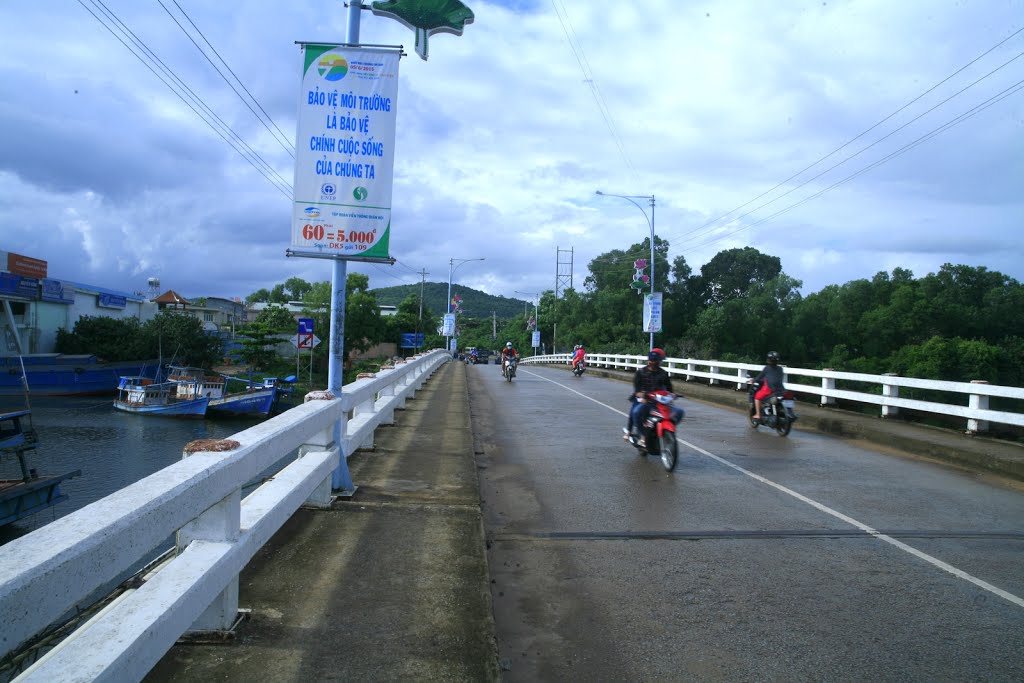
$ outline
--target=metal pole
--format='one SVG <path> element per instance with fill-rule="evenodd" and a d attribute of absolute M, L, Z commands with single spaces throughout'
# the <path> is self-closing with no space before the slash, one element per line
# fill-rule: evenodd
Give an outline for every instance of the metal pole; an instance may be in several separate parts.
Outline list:
<path fill-rule="evenodd" d="M 448 283 L 448 290 L 445 315 L 451 313 L 451 293 L 452 283 L 453 265 L 454 259 L 450 258 L 449 264 L 450 263 Z M 451 348 L 450 337 L 446 334 L 446 352 L 451 353 Z"/>
<path fill-rule="evenodd" d="M 652 305 L 653 307 L 653 296 L 655 292 L 655 233 L 654 222 L 655 198 L 653 194 L 650 198 L 651 214 L 650 224 L 651 232 L 651 285 Z M 654 348 L 654 332 L 650 331 L 650 341 L 649 350 Z"/>
<path fill-rule="evenodd" d="M 344 362 L 344 330 L 347 277 L 347 262 L 336 258 L 332 263 L 332 292 L 330 322 L 331 329 L 330 334 L 328 381 L 328 390 L 340 399 L 342 393 Z M 347 465 L 347 461 L 342 441 L 341 416 L 334 424 L 333 435 L 334 443 L 340 452 L 339 463 L 332 475 L 332 489 L 350 494 L 355 490 Z M 362 7 L 362 0 L 350 0 L 348 5 L 346 43 L 358 45 L 360 36 L 360 14 Z M 312 376 L 312 354 L 311 356 L 310 378 Z"/>
<path fill-rule="evenodd" d="M 654 218 L 655 202 L 655 195 L 645 196 L 627 196 L 607 193 L 597 190 L 596 194 L 603 196 L 611 196 L 621 198 L 627 200 L 635 206 L 641 211 L 649 225 L 650 229 L 650 242 L 651 294 L 654 295 L 655 283 L 655 250 L 654 246 L 655 238 Z M 652 211 L 650 217 L 641 205 L 633 200 L 639 198 L 649 200 Z M 650 349 L 654 349 L 654 332 L 650 332 Z"/>

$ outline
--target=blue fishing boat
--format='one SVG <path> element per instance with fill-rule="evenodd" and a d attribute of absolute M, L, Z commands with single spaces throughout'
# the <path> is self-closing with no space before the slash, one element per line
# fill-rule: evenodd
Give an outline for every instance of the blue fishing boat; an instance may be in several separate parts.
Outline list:
<path fill-rule="evenodd" d="M 192 367 L 170 366 L 169 378 L 183 383 L 187 386 L 196 386 L 209 395 L 210 399 L 207 409 L 209 415 L 240 417 L 267 417 L 275 408 L 281 395 L 288 392 L 280 384 L 277 378 L 267 378 L 261 383 L 223 375 L 214 377 L 205 374 L 204 369 Z M 237 391 L 227 391 L 227 383 L 232 381 L 239 382 L 245 386 Z"/>
<path fill-rule="evenodd" d="M 29 467 L 26 453 L 36 448 L 37 438 L 32 426 L 30 409 L 12 412 L 0 413 L 0 459 L 14 455 L 20 463 L 21 479 L 0 479 L 0 526 L 6 525 L 55 505 L 68 497 L 60 489 L 60 482 L 80 475 L 82 471 L 78 470 L 55 476 L 40 476 L 34 468 Z"/>
<path fill-rule="evenodd" d="M 131 376 L 122 378 L 118 388 L 118 394 L 113 404 L 116 409 L 137 414 L 177 417 L 204 417 L 210 398 L 199 391 L 196 387 L 184 382 L 175 381 L 157 382 L 145 377 Z"/>

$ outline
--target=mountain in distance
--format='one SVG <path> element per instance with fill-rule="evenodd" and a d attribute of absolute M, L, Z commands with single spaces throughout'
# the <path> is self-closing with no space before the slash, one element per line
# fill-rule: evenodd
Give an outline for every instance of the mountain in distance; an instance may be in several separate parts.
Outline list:
<path fill-rule="evenodd" d="M 496 296 L 458 284 L 452 284 L 452 297 L 459 295 L 462 299 L 461 306 L 463 315 L 479 318 L 495 316 L 500 319 L 509 319 L 522 314 L 526 309 L 531 316 L 534 308 L 532 302 L 501 296 Z M 423 286 L 424 307 L 437 317 L 446 313 L 446 302 L 448 291 L 448 283 L 425 282 Z M 377 297 L 378 305 L 398 305 L 409 296 L 419 296 L 420 285 L 409 284 L 368 290 Z"/>

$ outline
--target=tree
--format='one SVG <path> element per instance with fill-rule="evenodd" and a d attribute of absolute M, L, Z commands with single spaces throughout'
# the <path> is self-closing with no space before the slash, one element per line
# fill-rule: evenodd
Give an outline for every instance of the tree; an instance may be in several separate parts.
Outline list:
<path fill-rule="evenodd" d="M 291 277 L 286 280 L 283 286 L 289 293 L 291 301 L 302 301 L 306 293 L 311 289 L 312 285 L 301 278 L 295 277 Z"/>
<path fill-rule="evenodd" d="M 276 284 L 271 290 L 268 299 L 269 303 L 282 303 L 280 304 L 288 303 L 288 298 L 285 292 L 284 284 Z"/>
<path fill-rule="evenodd" d="M 141 332 L 149 348 L 160 355 L 165 361 L 207 368 L 211 367 L 223 358 L 223 344 L 219 338 L 206 332 L 200 320 L 188 314 L 174 311 L 163 311 L 143 325 Z"/>
<path fill-rule="evenodd" d="M 295 332 L 297 328 L 297 323 L 292 313 L 287 310 L 284 306 L 272 304 L 259 313 L 254 321 L 255 322 L 265 326 L 270 333 L 286 333 Z"/>
<path fill-rule="evenodd" d="M 245 299 L 245 303 L 250 306 L 254 303 L 261 302 L 269 302 L 270 292 L 265 288 L 261 288 L 250 294 Z"/>
<path fill-rule="evenodd" d="M 260 371 L 269 367 L 276 357 L 276 352 L 271 348 L 266 348 L 276 341 L 272 336 L 274 332 L 268 322 L 257 319 L 247 325 L 240 331 L 242 336 L 242 350 L 241 354 L 245 362 L 251 366 L 253 370 Z"/>
<path fill-rule="evenodd" d="M 774 279 L 782 272 L 781 261 L 778 257 L 763 254 L 753 247 L 731 249 L 717 253 L 708 263 L 701 267 L 700 288 L 705 305 L 714 305 L 745 296 L 754 285 Z"/>

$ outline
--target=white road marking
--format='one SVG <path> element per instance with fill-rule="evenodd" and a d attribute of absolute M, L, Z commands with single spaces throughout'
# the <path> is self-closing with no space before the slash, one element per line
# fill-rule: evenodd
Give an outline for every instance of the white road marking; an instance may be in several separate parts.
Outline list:
<path fill-rule="evenodd" d="M 885 542 L 931 564 L 936 567 L 1002 598 L 1020 607 L 1024 607 L 1024 599 L 969 574 L 939 559 L 910 546 L 848 516 L 786 487 L 748 470 L 687 441 L 677 437 L 677 442 L 730 468 L 807 504 L 860 530 L 877 539 Z M 537 374 L 527 371 L 531 375 L 554 384 L 623 416 L 627 416 L 627 413 L 583 394 L 568 386 Z"/>

